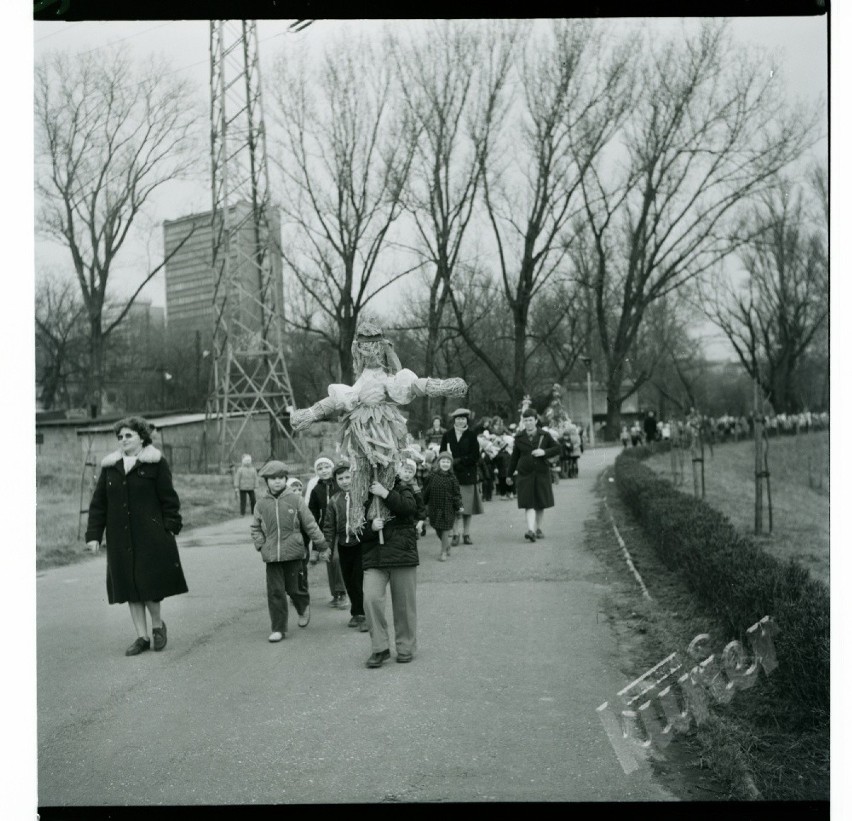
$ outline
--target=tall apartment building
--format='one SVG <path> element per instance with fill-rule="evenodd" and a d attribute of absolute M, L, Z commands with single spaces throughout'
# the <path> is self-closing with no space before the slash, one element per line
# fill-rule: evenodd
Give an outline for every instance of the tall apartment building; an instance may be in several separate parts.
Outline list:
<path fill-rule="evenodd" d="M 210 212 L 190 215 L 163 223 L 165 254 L 169 254 L 192 230 L 192 235 L 165 265 L 167 334 L 171 343 L 186 343 L 199 332 L 202 345 L 207 349 L 211 345 L 215 325 L 214 298 L 215 276 L 212 264 L 212 249 L 213 233 Z M 229 215 L 230 225 L 239 227 L 235 230 L 230 247 L 230 264 L 247 294 L 257 295 L 261 289 L 257 268 L 250 262 L 254 244 L 254 234 L 250 218 L 250 204 L 242 202 L 231 207 Z M 231 303 L 232 317 L 249 327 L 259 330 L 261 322 L 259 306 L 251 299 L 244 296 Z M 279 313 L 283 315 L 283 289 L 281 254 L 273 253 L 271 258 L 273 291 Z M 280 218 L 276 208 L 269 211 L 272 234 L 276 241 L 280 239 Z"/>

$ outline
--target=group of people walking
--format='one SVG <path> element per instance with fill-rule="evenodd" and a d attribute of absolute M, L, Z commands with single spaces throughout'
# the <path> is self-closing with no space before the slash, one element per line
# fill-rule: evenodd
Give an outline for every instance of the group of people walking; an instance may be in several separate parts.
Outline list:
<path fill-rule="evenodd" d="M 275 644 L 286 638 L 289 622 L 288 598 L 296 610 L 298 627 L 310 624 L 309 562 L 326 561 L 332 606 L 345 607 L 348 598 L 351 628 L 370 633 L 372 652 L 365 665 L 379 668 L 390 656 L 385 594 L 390 588 L 397 663 L 409 663 L 416 654 L 416 569 L 419 564 L 418 543 L 427 519 L 441 541 L 439 560 L 446 561 L 457 544 L 472 545 L 471 518 L 483 512 L 480 439 L 470 428 L 471 411 L 463 407 L 452 412 L 449 431 L 434 425 L 426 440 L 437 453 L 431 470 L 424 470 L 425 459 L 417 445 L 402 453 L 391 482 L 372 481 L 363 511 L 353 509 L 353 465 L 321 456 L 314 465 L 316 476 L 304 497 L 299 479 L 289 476 L 286 464 L 273 459 L 257 471 L 246 454 L 234 476 L 234 488 L 240 499 L 241 515 L 251 512 L 249 534 L 265 565 L 267 598 L 271 629 L 268 640 Z M 124 653 L 131 657 L 152 649 L 162 651 L 168 640 L 161 609 L 162 599 L 188 591 L 175 540 L 181 528 L 180 504 L 167 462 L 152 443 L 153 425 L 139 417 L 128 417 L 114 425 L 119 449 L 105 458 L 89 508 L 86 538 L 88 549 L 97 552 L 106 536 L 108 600 L 110 604 L 127 602 L 137 637 Z M 537 413 L 529 407 L 522 414 L 522 429 L 513 437 L 498 430 L 499 437 L 509 439 L 496 455 L 505 460 L 505 470 L 498 472 L 498 490 L 505 498 L 513 492 L 526 517 L 525 538 L 531 542 L 544 538 L 543 512 L 554 505 L 550 460 L 561 454 L 561 445 L 542 427 Z M 389 515 L 368 515 L 373 498 L 381 499 Z"/>

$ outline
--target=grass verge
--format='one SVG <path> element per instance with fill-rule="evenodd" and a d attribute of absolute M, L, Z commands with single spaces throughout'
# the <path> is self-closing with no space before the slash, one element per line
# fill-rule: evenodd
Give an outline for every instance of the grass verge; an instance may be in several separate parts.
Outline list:
<path fill-rule="evenodd" d="M 689 800 L 739 799 L 827 800 L 829 795 L 829 741 L 827 724 L 818 721 L 790 726 L 784 702 L 766 700 L 778 671 L 767 679 L 762 672 L 758 683 L 750 690 L 738 693 L 730 704 L 714 709 L 706 722 L 675 739 L 665 752 L 665 758 L 650 763 L 663 780 L 673 780 L 672 770 L 680 773 L 672 790 Z M 609 470 L 600 478 L 598 488 L 653 599 L 645 599 L 627 566 L 603 504 L 597 517 L 587 525 L 587 542 L 618 579 L 606 601 L 608 615 L 617 637 L 626 681 L 635 678 L 677 649 L 682 655 L 691 640 L 700 633 L 709 633 L 714 650 L 735 637 L 722 620 L 696 597 L 684 572 L 667 567 L 657 550 L 654 538 L 647 534 L 621 498 Z"/>

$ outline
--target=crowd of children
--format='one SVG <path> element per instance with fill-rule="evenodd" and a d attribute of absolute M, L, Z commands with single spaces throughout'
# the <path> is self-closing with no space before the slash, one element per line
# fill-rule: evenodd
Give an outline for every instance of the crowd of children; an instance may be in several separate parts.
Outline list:
<path fill-rule="evenodd" d="M 366 663 L 371 668 L 379 667 L 391 656 L 386 615 L 386 592 L 390 588 L 397 663 L 411 662 L 416 652 L 416 569 L 419 563 L 417 540 L 426 534 L 427 520 L 441 542 L 437 561 L 446 562 L 458 541 L 457 524 L 466 514 L 456 461 L 450 447 L 440 448 L 439 436 L 446 442 L 445 431 L 436 417 L 424 447 L 411 439 L 399 459 L 391 487 L 374 480 L 370 486 L 370 497 L 362 511 L 354 510 L 351 493 L 353 473 L 351 464 L 321 456 L 314 463 L 315 475 L 304 489 L 298 477 L 289 477 L 285 464 L 273 459 L 256 472 L 247 454 L 234 475 L 234 487 L 239 493 L 243 513 L 246 500 L 252 503 L 251 537 L 265 564 L 271 630 L 269 642 L 284 640 L 288 625 L 288 596 L 296 609 L 300 628 L 310 621 L 309 564 L 325 561 L 332 607 L 349 608 L 349 627 L 371 635 L 372 652 Z M 475 475 L 483 500 L 514 498 L 517 490 L 511 476 L 513 447 L 518 426 L 497 418 L 479 423 L 474 431 L 479 453 Z M 554 437 L 561 449 L 549 458 L 553 481 L 578 475 L 576 464 L 583 446 L 578 429 L 571 425 Z M 368 510 L 373 496 L 381 498 L 390 515 L 370 518 Z M 265 482 L 265 491 L 255 500 L 255 484 Z"/>

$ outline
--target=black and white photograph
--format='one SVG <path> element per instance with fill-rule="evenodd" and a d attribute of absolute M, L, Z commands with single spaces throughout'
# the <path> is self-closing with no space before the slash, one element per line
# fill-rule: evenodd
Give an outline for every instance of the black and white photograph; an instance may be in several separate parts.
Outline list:
<path fill-rule="evenodd" d="M 833 108 L 836 13 L 815 0 L 742 15 L 663 16 L 601 3 L 577 16 L 341 17 L 263 17 L 204 18 L 177 5 L 172 18 L 123 19 L 136 11 L 90 12 L 73 0 L 36 0 L 33 18 L 14 30 L 28 48 L 6 71 L 29 76 L 17 93 L 21 152 L 8 151 L 21 213 L 5 340 L 13 448 L 9 582 L 24 604 L 7 608 L 17 693 L 6 699 L 22 740 L 3 765 L 19 816 L 62 819 L 254 808 L 272 816 L 286 805 L 564 805 L 569 812 L 707 810 L 759 818 L 790 802 L 808 817 L 827 817 L 845 803 L 842 711 L 840 599 L 849 565 L 830 520 L 831 352 L 839 363 L 844 300 L 829 284 L 829 221 L 844 242 L 831 137 L 843 132 Z"/>

